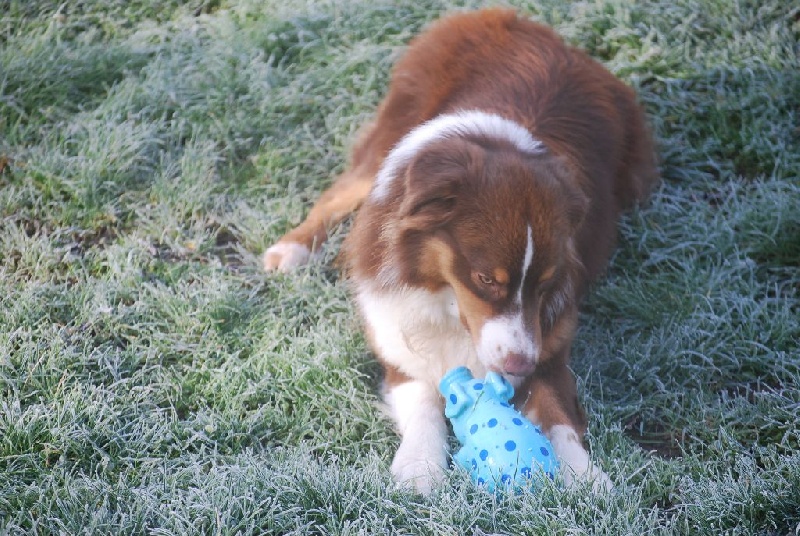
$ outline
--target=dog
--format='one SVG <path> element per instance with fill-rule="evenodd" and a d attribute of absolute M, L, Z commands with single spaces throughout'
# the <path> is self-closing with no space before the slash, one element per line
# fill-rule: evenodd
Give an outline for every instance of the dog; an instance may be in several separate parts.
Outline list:
<path fill-rule="evenodd" d="M 564 482 L 589 481 L 596 491 L 612 489 L 611 478 L 591 460 L 583 442 L 587 421 L 577 398 L 576 382 L 568 366 L 581 297 L 604 270 L 615 244 L 620 211 L 646 199 L 658 177 L 652 137 L 634 92 L 584 52 L 565 44 L 551 29 L 502 8 L 445 16 L 414 39 L 393 70 L 388 92 L 372 123 L 363 128 L 353 149 L 350 165 L 320 197 L 303 223 L 285 235 L 262 255 L 265 270 L 290 270 L 308 261 L 327 236 L 327 230 L 360 207 L 343 246 L 344 264 L 370 346 L 384 368 L 384 397 L 402 439 L 390 467 L 395 480 L 426 494 L 442 479 L 448 466 L 447 429 L 437 383 L 450 368 L 466 364 L 477 377 L 494 370 L 508 379 L 517 390 L 513 403 L 547 434 L 559 459 Z"/>

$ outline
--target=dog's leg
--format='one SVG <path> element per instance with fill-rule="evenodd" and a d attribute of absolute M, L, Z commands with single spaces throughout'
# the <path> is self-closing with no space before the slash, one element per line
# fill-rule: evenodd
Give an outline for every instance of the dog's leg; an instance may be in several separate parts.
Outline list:
<path fill-rule="evenodd" d="M 581 441 L 578 431 L 570 424 L 552 426 L 546 434 L 550 440 L 561 464 L 561 474 L 568 486 L 577 481 L 591 481 L 593 491 L 597 493 L 611 491 L 614 487 L 612 481 L 604 471 L 590 460 L 589 454 Z"/>
<path fill-rule="evenodd" d="M 430 385 L 412 380 L 403 383 L 386 386 L 385 399 L 390 408 L 401 437 L 401 443 L 391 466 L 391 471 L 396 482 L 401 485 L 410 485 L 421 494 L 429 494 L 435 484 L 442 480 L 447 464 L 447 427 L 444 418 L 441 397 Z"/>
<path fill-rule="evenodd" d="M 327 238 L 327 230 L 340 222 L 359 207 L 369 193 L 382 159 L 382 151 L 378 142 L 380 137 L 376 135 L 376 123 L 369 122 L 361 128 L 352 152 L 351 164 L 320 197 L 302 223 L 279 239 L 276 243 L 266 250 L 262 258 L 263 266 L 266 271 L 289 271 L 307 262 L 313 252 L 317 250 Z"/>
<path fill-rule="evenodd" d="M 585 418 L 577 399 L 575 380 L 567 366 L 561 360 L 539 366 L 523 390 L 521 389 L 518 397 L 528 418 L 539 426 L 550 440 L 561 464 L 561 475 L 568 486 L 577 481 L 591 481 L 594 492 L 611 491 L 613 485 L 608 475 L 592 462 L 582 440 L 585 428 Z"/>
<path fill-rule="evenodd" d="M 312 252 L 319 248 L 327 238 L 327 229 L 337 224 L 358 208 L 369 192 L 374 177 L 356 168 L 347 171 L 338 177 L 332 186 L 325 191 L 313 207 L 306 218 L 300 225 L 283 236 L 263 254 L 262 261 L 265 270 L 289 271 L 307 262 Z"/>

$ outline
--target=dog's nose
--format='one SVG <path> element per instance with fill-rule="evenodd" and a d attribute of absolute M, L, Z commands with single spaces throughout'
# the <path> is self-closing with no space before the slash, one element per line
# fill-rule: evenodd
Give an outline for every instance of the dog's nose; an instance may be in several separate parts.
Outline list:
<path fill-rule="evenodd" d="M 505 373 L 516 376 L 526 376 L 532 373 L 535 367 L 535 361 L 532 359 L 518 353 L 512 353 L 507 356 L 503 366 L 503 369 Z"/>

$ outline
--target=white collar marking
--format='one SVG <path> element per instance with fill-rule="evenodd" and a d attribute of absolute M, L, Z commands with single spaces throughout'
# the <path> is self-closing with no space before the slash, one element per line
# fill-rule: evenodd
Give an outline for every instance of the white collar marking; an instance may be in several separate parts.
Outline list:
<path fill-rule="evenodd" d="M 495 114 L 473 110 L 441 115 L 418 126 L 405 135 L 394 147 L 386 157 L 378 173 L 370 196 L 373 201 L 379 202 L 385 200 L 390 185 L 403 167 L 408 165 L 415 155 L 427 145 L 438 140 L 468 136 L 482 136 L 506 140 L 513 144 L 519 151 L 530 154 L 536 154 L 544 151 L 544 145 L 532 136 L 528 130 L 518 123 Z"/>

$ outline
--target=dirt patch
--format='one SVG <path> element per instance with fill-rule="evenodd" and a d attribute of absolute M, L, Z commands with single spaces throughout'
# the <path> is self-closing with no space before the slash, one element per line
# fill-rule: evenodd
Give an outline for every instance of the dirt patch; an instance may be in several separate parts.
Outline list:
<path fill-rule="evenodd" d="M 625 424 L 624 428 L 625 434 L 644 450 L 655 454 L 666 459 L 670 459 L 681 458 L 683 454 L 683 440 L 682 435 L 668 429 L 660 423 L 649 422 L 643 423 L 640 416 L 637 415 L 628 420 Z"/>

